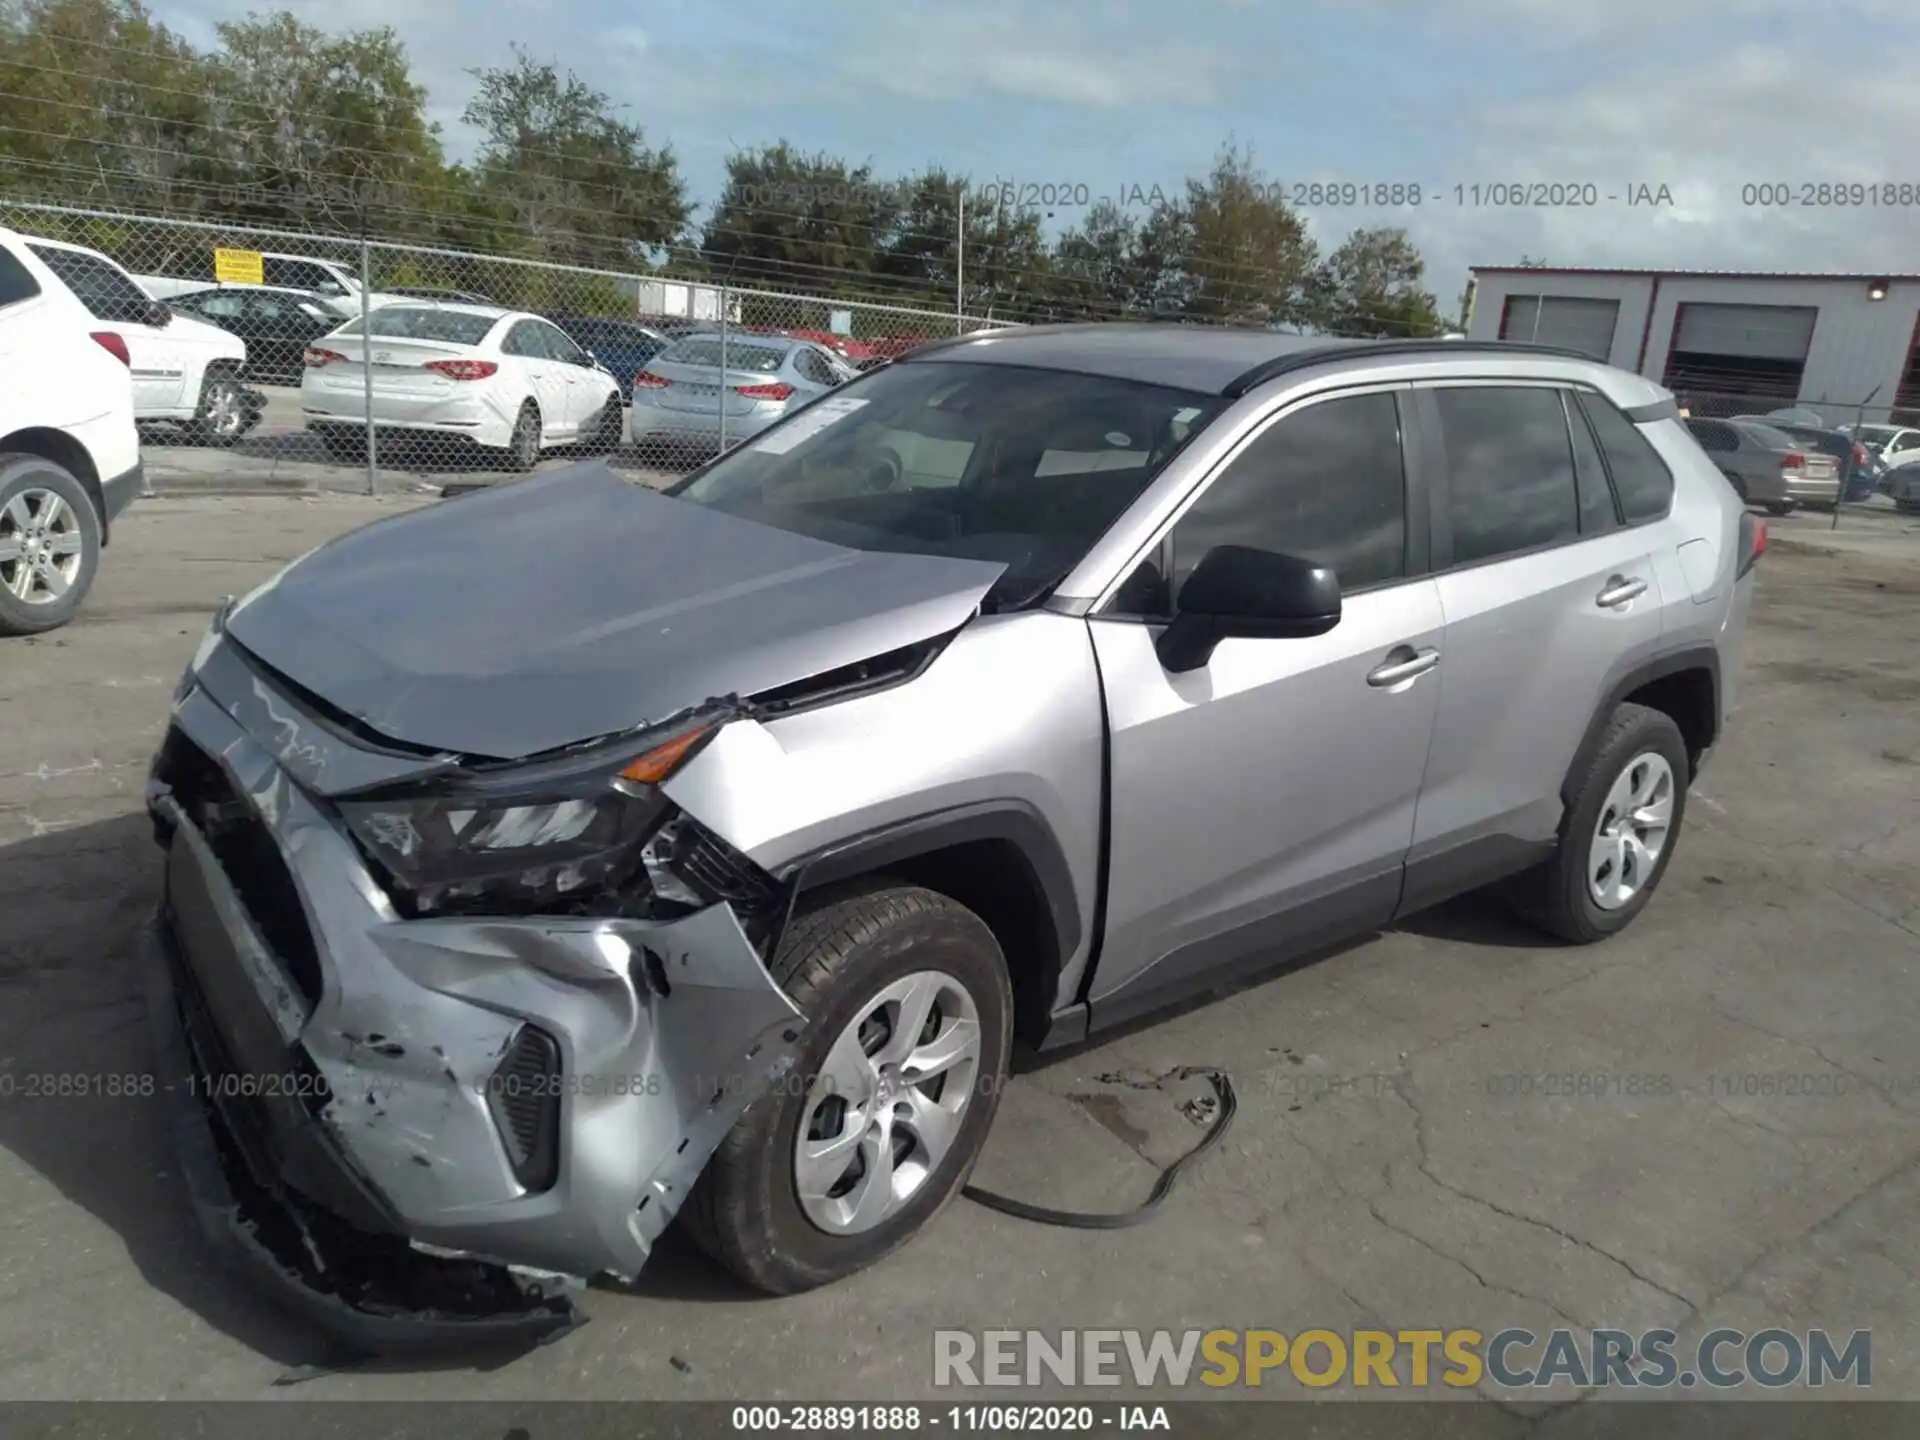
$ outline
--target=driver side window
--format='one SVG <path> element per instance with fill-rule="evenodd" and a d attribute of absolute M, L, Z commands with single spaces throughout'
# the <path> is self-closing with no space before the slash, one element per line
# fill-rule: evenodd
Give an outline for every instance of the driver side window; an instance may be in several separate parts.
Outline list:
<path fill-rule="evenodd" d="M 1269 424 L 1216 475 L 1157 550 L 1116 594 L 1116 613 L 1170 616 L 1181 587 L 1207 551 L 1219 545 L 1240 545 L 1308 559 L 1334 569 L 1343 593 L 1350 594 L 1398 581 L 1407 575 L 1406 491 L 1398 401 L 1390 392 L 1321 400 Z"/>

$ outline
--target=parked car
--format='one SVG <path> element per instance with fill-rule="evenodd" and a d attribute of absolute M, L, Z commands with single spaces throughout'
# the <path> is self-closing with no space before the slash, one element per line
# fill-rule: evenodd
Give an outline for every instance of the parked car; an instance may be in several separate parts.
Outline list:
<path fill-rule="evenodd" d="M 1773 515 L 1786 515 L 1798 506 L 1832 507 L 1840 492 L 1839 472 L 1833 457 L 1808 451 L 1808 447 L 1773 426 L 1752 421 L 1695 417 L 1684 420 L 1688 429 L 1746 503 L 1765 507 Z"/>
<path fill-rule="evenodd" d="M 490 297 L 473 292 L 447 288 L 406 286 L 389 286 L 384 293 L 391 296 L 420 300 L 432 300 L 497 307 L 498 302 Z"/>
<path fill-rule="evenodd" d="M 306 426 L 336 457 L 358 460 L 365 452 L 366 370 L 371 339 L 372 413 L 377 432 L 499 452 L 512 470 L 529 471 L 548 447 L 583 444 L 604 452 L 618 448 L 624 431 L 618 383 L 566 334 L 540 316 L 488 307 L 400 302 L 343 325 L 307 349 L 301 391 Z"/>
<path fill-rule="evenodd" d="M 355 268 L 339 262 L 314 257 L 272 252 L 262 252 L 262 284 L 276 288 L 298 290 L 315 294 L 342 319 L 362 314 L 361 285 Z M 220 282 L 216 276 L 211 248 L 200 258 L 178 265 L 176 274 L 140 276 L 139 280 L 156 298 L 169 299 L 174 295 L 210 288 L 250 288 L 242 282 Z M 396 293 L 377 291 L 370 295 L 368 303 L 376 307 L 405 297 Z"/>
<path fill-rule="evenodd" d="M 246 378 L 257 383 L 299 384 L 304 372 L 303 356 L 311 343 L 339 326 L 339 317 L 311 292 L 262 287 L 228 287 L 189 292 L 172 297 L 169 308 L 217 326 L 241 338 L 246 345 Z"/>
<path fill-rule="evenodd" d="M 1785 435 L 1805 449 L 1815 450 L 1833 459 L 1841 481 L 1840 496 L 1849 503 L 1858 503 L 1870 497 L 1874 490 L 1875 466 L 1865 447 L 1843 430 L 1781 417 L 1790 414 L 1809 414 L 1803 412 L 1775 412 L 1769 415 L 1738 415 L 1732 419 L 1769 427 Z"/>
<path fill-rule="evenodd" d="M 142 425 L 162 423 L 181 427 L 198 443 L 225 447 L 239 441 L 259 420 L 262 401 L 242 384 L 247 355 L 244 340 L 216 326 L 175 312 L 142 289 L 119 265 L 97 250 L 40 237 L 24 237 L 29 250 L 82 302 L 103 332 L 115 335 L 125 350 L 132 375 L 135 418 Z"/>
<path fill-rule="evenodd" d="M 1875 461 L 1875 488 L 1889 495 L 1902 513 L 1920 513 L 1920 463 L 1920 428 L 1889 425 L 1862 424 L 1850 428 Z"/>
<path fill-rule="evenodd" d="M 257 1207 L 234 1248 L 273 1285 L 327 1297 L 307 1311 L 360 1344 L 484 1321 L 495 1335 L 563 1330 L 583 1276 L 635 1276 L 672 1220 L 749 1284 L 783 1294 L 829 1283 L 882 1259 L 931 1221 L 966 1181 L 991 1126 L 1013 1045 L 1065 1046 L 1494 881 L 1545 933 L 1579 944 L 1616 935 L 1649 905 L 1680 840 L 1690 785 L 1721 735 L 1766 521 L 1745 511 L 1651 381 L 1587 360 L 1476 342 L 1314 341 L 1207 327 L 1101 324 L 953 340 L 865 375 L 662 494 L 585 465 L 372 524 L 322 547 L 217 616 L 177 694 L 148 795 L 168 874 L 147 968 L 159 997 L 159 1094 L 170 1098 L 205 1214 L 232 1215 L 220 1146 Z M 941 462 L 876 492 L 876 456 L 924 452 Z M 263 1103 L 291 1071 L 327 1104 Z M 207 1056 L 256 1083 L 206 1083 Z"/>
<path fill-rule="evenodd" d="M 788 412 L 838 387 L 857 374 L 848 364 L 812 342 L 730 331 L 724 342 L 718 335 L 695 335 L 678 340 L 647 363 L 636 376 L 631 398 L 633 439 L 643 452 L 683 450 L 706 451 L 733 445 L 758 435 Z"/>
<path fill-rule="evenodd" d="M 623 400 L 630 402 L 634 376 L 672 342 L 669 336 L 646 325 L 608 317 L 555 315 L 553 321 L 611 372 L 620 385 Z"/>
<path fill-rule="evenodd" d="M 36 252 L 37 241 L 0 228 L 0 637 L 41 633 L 64 625 L 75 616 L 93 581 L 114 523 L 144 487 L 126 342 L 105 326 Z"/>

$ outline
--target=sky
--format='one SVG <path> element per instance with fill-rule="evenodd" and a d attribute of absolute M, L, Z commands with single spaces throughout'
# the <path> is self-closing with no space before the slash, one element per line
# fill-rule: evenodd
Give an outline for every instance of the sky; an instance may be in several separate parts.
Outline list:
<path fill-rule="evenodd" d="M 1250 148 L 1269 182 L 1420 186 L 1421 205 L 1303 207 L 1315 236 L 1328 249 L 1358 226 L 1404 225 L 1428 262 L 1427 283 L 1449 310 L 1472 265 L 1516 264 L 1524 255 L 1557 265 L 1915 273 L 1920 270 L 1920 93 L 1912 72 L 1920 8 L 1907 0 L 1444 0 L 816 0 L 695 5 L 670 0 L 285 0 L 300 18 L 330 31 L 391 23 L 404 40 L 455 159 L 473 148 L 459 120 L 477 67 L 509 63 L 515 41 L 607 92 L 652 143 L 673 148 L 696 202 L 716 197 L 729 153 L 783 139 L 897 176 L 937 163 L 983 186 L 1053 187 L 1050 229 L 1068 226 L 1101 197 L 1137 202 L 1205 170 L 1225 142 Z M 203 45 L 215 24 L 270 0 L 156 0 L 156 15 Z M 1907 202 L 1870 208 L 1801 201 L 1801 186 L 1905 183 Z M 1514 192 L 1539 183 L 1594 204 L 1513 204 Z M 1795 203 L 1768 205 L 1765 184 Z"/>

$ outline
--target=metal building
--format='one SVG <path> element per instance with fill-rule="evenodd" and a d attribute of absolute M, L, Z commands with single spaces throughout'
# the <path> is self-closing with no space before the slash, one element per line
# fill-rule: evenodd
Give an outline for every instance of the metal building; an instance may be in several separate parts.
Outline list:
<path fill-rule="evenodd" d="M 1474 267 L 1469 337 L 1529 341 L 1575 348 L 1664 384 L 1681 396 L 1724 397 L 1732 407 L 1826 406 L 1838 417 L 1885 421 L 1897 409 L 1907 423 L 1920 415 L 1920 275 L 1773 274 L 1490 266 Z"/>

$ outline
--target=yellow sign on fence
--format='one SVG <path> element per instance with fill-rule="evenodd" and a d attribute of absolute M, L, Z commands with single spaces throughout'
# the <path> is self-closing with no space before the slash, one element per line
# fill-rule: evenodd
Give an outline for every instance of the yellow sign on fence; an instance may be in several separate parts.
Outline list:
<path fill-rule="evenodd" d="M 214 253 L 214 273 L 217 282 L 259 285 L 263 283 L 263 255 L 259 252 L 233 249 L 215 248 Z"/>

